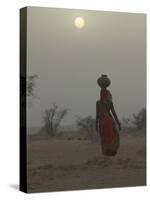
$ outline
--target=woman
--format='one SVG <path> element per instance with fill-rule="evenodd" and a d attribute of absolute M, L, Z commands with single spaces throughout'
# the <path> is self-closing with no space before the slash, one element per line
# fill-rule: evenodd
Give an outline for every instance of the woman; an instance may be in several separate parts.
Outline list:
<path fill-rule="evenodd" d="M 107 76 L 108 75 L 102 75 L 97 81 L 99 86 L 101 87 L 100 96 L 100 101 L 99 99 L 96 103 L 96 128 L 97 132 L 99 132 L 101 139 L 102 153 L 107 156 L 112 156 L 116 155 L 117 152 L 119 147 L 119 133 L 115 125 L 115 121 L 117 123 L 119 130 L 121 130 L 121 126 L 115 111 L 112 101 L 112 96 L 109 90 L 106 89 L 110 84 L 111 83 Z"/>

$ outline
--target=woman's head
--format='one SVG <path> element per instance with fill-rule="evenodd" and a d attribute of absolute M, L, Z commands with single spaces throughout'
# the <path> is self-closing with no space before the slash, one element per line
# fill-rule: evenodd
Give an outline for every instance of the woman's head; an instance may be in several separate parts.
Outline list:
<path fill-rule="evenodd" d="M 104 87 L 104 89 L 108 87 L 111 83 L 110 79 L 107 77 L 107 75 L 102 74 L 101 77 L 98 78 L 97 82 L 99 86 L 103 89 Z"/>

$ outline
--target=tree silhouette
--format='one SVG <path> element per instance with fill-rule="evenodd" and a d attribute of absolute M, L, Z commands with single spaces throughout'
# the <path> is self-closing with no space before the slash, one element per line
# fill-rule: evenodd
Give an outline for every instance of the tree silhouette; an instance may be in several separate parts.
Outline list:
<path fill-rule="evenodd" d="M 68 113 L 69 110 L 68 109 L 58 110 L 58 106 L 56 104 L 52 104 L 54 105 L 50 108 L 45 110 L 44 113 L 43 120 L 44 118 L 44 127 L 46 131 L 50 136 L 54 136 L 60 126 L 61 123 L 64 118 Z"/>
<path fill-rule="evenodd" d="M 89 115 L 89 116 L 82 118 L 78 117 L 76 121 L 76 123 L 79 128 L 87 133 L 89 137 L 92 142 L 96 141 L 96 136 L 97 136 L 95 128 L 96 121 L 93 117 Z"/>
<path fill-rule="evenodd" d="M 20 77 L 20 91 L 21 97 L 27 95 L 27 96 L 31 96 L 33 97 L 34 95 L 35 81 L 38 77 L 37 75 L 31 75 L 33 76 L 28 76 L 27 78 L 23 76 Z"/>
<path fill-rule="evenodd" d="M 145 129 L 146 127 L 146 108 L 142 108 L 137 114 L 133 114 L 133 118 L 134 118 L 133 124 L 139 129 Z"/>
<path fill-rule="evenodd" d="M 27 78 L 27 96 L 31 96 L 34 97 L 35 96 L 34 92 L 35 86 L 35 82 L 38 77 L 37 75 L 33 75 L 28 77 Z"/>

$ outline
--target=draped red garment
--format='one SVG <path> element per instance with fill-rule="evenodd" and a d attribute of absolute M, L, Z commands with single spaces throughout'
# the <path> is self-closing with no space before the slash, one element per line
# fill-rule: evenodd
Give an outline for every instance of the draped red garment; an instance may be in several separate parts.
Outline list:
<path fill-rule="evenodd" d="M 99 128 L 100 128 L 100 132 L 103 145 L 104 144 L 111 144 L 113 140 L 114 136 L 113 128 L 113 124 L 112 117 L 108 116 L 103 118 Z"/>
<path fill-rule="evenodd" d="M 112 143 L 114 138 L 113 119 L 110 113 L 110 105 L 112 98 L 112 96 L 108 89 L 101 89 L 100 96 L 100 101 L 97 102 L 96 112 L 99 122 L 99 130 L 101 138 L 102 145 L 103 144 L 110 144 Z"/>

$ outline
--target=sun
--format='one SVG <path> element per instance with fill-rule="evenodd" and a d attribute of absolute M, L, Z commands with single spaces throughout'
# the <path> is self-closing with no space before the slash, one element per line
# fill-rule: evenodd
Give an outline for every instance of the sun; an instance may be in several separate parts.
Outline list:
<path fill-rule="evenodd" d="M 77 17 L 76 19 L 75 17 L 74 23 L 77 28 L 80 29 L 84 27 L 85 23 L 84 19 L 81 17 Z"/>

